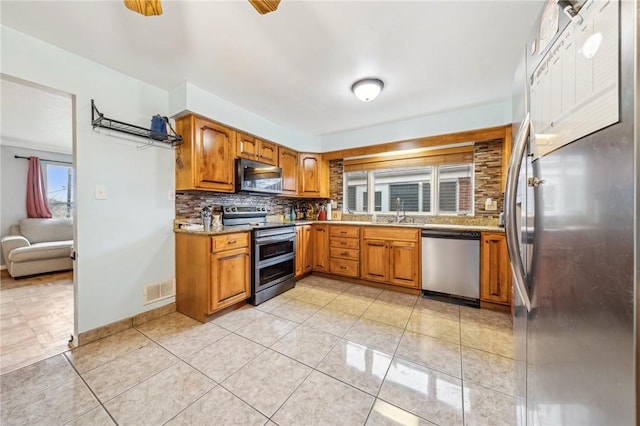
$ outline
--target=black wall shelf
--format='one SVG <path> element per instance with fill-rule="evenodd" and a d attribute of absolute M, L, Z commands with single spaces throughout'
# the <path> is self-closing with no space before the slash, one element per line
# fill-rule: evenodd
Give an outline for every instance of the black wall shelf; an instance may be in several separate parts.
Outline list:
<path fill-rule="evenodd" d="M 159 136 L 153 135 L 152 137 L 150 129 L 116 120 L 105 117 L 103 113 L 100 113 L 95 104 L 94 99 L 91 100 L 92 112 L 92 126 L 95 130 L 96 127 L 103 128 L 149 139 L 149 145 L 158 142 L 174 147 L 182 143 L 182 136 L 175 134 L 175 131 L 170 127 L 171 133 L 166 135 Z"/>

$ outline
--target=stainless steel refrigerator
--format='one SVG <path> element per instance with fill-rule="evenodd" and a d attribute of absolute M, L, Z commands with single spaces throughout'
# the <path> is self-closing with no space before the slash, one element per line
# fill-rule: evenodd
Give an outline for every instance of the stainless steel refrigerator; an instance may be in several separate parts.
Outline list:
<path fill-rule="evenodd" d="M 518 424 L 538 425 L 637 425 L 637 369 L 636 340 L 639 232 L 638 219 L 639 181 L 638 102 L 638 30 L 639 8 L 637 0 L 570 1 L 547 1 L 528 42 L 514 78 L 513 145 L 505 196 L 505 220 L 510 259 L 514 275 L 514 325 L 516 353 Z"/>

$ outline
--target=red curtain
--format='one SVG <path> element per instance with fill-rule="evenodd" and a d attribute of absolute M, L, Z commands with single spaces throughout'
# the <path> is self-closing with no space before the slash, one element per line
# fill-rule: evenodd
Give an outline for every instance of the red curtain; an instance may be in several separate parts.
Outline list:
<path fill-rule="evenodd" d="M 51 218 L 52 214 L 49 208 L 47 198 L 46 189 L 39 158 L 37 157 L 29 157 L 29 167 L 27 181 L 27 218 Z"/>

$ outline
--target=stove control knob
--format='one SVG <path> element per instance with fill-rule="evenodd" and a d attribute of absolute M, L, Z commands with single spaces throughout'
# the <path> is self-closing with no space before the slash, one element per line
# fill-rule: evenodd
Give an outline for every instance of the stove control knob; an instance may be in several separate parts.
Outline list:
<path fill-rule="evenodd" d="M 231 211 L 236 212 L 237 211 L 237 207 L 231 207 Z"/>

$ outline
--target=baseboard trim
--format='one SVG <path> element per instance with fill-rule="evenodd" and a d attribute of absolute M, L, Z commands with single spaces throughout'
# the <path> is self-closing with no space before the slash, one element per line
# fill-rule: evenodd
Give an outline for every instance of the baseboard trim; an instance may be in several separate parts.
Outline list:
<path fill-rule="evenodd" d="M 77 345 L 80 346 L 85 345 L 117 333 L 140 325 L 168 314 L 176 311 L 176 303 L 171 303 L 160 307 L 137 315 L 133 317 L 128 318 L 78 334 Z"/>

